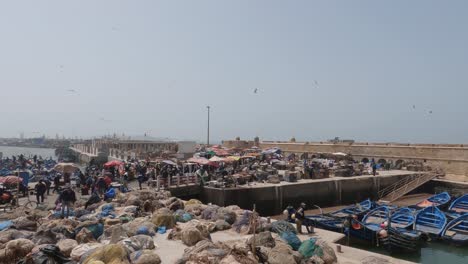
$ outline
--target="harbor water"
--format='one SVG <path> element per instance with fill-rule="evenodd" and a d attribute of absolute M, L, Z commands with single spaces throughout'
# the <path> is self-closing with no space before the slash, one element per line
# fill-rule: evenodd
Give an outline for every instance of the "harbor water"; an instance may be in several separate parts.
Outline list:
<path fill-rule="evenodd" d="M 27 157 L 31 157 L 35 155 L 42 158 L 47 159 L 51 157 L 55 160 L 57 158 L 55 154 L 55 149 L 49 148 L 40 148 L 20 147 L 4 146 L 0 146 L 0 152 L 3 153 L 3 158 L 10 157 L 10 159 L 13 155 L 17 156 L 21 154 L 22 154 Z"/>
<path fill-rule="evenodd" d="M 361 241 L 357 240 L 351 238 L 349 246 L 389 256 L 417 263 L 428 264 L 438 264 L 442 263 L 447 264 L 464 264 L 468 263 L 468 248 L 448 244 L 448 243 L 440 241 L 430 241 L 423 245 L 420 254 L 412 253 L 395 253 L 390 255 L 385 249 L 377 247 L 373 247 Z M 346 239 L 341 241 L 341 244 L 345 245 L 347 244 Z"/>

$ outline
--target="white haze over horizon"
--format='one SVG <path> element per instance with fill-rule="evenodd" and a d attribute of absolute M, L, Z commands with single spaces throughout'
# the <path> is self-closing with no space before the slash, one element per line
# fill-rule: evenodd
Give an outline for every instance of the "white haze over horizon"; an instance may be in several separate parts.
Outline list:
<path fill-rule="evenodd" d="M 108 134 L 120 134 L 206 141 L 206 106 L 211 105 L 211 142 L 238 137 L 244 139 L 287 140 L 294 136 L 299 141 L 319 141 L 336 137 L 360 141 L 387 142 L 468 143 L 467 105 L 468 91 L 468 30 L 467 1 L 461 1 L 306 1 L 156 1 L 146 0 L 136 1 L 104 0 L 60 1 L 56 0 L 30 1 L 1 1 L 0 6 L 0 113 L 2 117 L 0 137 L 18 137 L 22 131 L 26 137 L 61 135 L 86 138 Z"/>

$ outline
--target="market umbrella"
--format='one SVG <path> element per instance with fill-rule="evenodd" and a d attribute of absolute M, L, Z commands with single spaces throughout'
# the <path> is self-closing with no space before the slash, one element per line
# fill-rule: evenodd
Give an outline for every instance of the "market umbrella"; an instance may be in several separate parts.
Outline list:
<path fill-rule="evenodd" d="M 240 160 L 240 156 L 230 156 L 226 158 L 227 160 L 236 161 Z"/>
<path fill-rule="evenodd" d="M 79 169 L 75 164 L 71 163 L 58 163 L 58 164 L 54 166 L 53 170 L 58 171 L 64 173 L 71 173 Z"/>
<path fill-rule="evenodd" d="M 164 160 L 161 162 L 169 165 L 176 166 L 178 165 L 174 162 L 170 160 Z"/>
<path fill-rule="evenodd" d="M 209 161 L 214 162 L 223 162 L 226 160 L 217 156 L 215 156 L 211 158 L 210 157 Z"/>
<path fill-rule="evenodd" d="M 191 158 L 186 161 L 190 162 L 197 163 L 201 165 L 207 165 L 215 167 L 218 167 L 218 164 L 209 160 L 205 158 L 199 157 L 201 158 Z"/>
<path fill-rule="evenodd" d="M 229 154 L 229 152 L 227 150 L 218 148 L 214 148 L 209 152 L 214 152 L 216 156 L 228 156 Z"/>
<path fill-rule="evenodd" d="M 23 180 L 22 178 L 15 176 L 6 176 L 4 177 L 0 177 L 0 183 L 5 184 L 17 184 L 22 182 Z"/>
<path fill-rule="evenodd" d="M 113 161 L 110 161 L 104 164 L 104 167 L 108 168 L 113 167 L 117 167 L 124 164 L 122 161 L 115 160 L 111 160 Z"/>
<path fill-rule="evenodd" d="M 203 165 L 207 165 L 209 162 L 209 160 L 205 158 L 199 157 L 201 158 L 192 158 L 188 159 L 188 162 L 199 163 L 197 164 Z"/>

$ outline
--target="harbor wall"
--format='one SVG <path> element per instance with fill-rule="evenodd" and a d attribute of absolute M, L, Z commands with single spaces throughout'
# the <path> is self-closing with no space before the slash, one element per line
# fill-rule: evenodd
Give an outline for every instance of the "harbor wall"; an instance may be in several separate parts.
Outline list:
<path fill-rule="evenodd" d="M 400 174 L 389 176 L 366 176 L 346 178 L 337 178 L 303 181 L 295 183 L 282 183 L 277 185 L 230 188 L 225 189 L 206 187 L 202 190 L 201 196 L 202 202 L 216 204 L 221 206 L 236 205 L 245 209 L 252 209 L 254 203 L 259 213 L 264 216 L 280 214 L 289 204 L 296 207 L 302 202 L 307 202 L 309 209 L 314 205 L 324 207 L 356 203 L 368 198 L 376 199 L 378 191 L 408 176 L 407 174 Z"/>
<path fill-rule="evenodd" d="M 463 195 L 468 193 L 468 182 L 458 182 L 442 179 L 434 179 L 415 189 L 412 193 L 427 193 L 434 194 L 444 192 L 448 192 L 451 196 L 456 197 Z"/>
<path fill-rule="evenodd" d="M 440 168 L 449 174 L 468 175 L 468 145 L 458 144 L 408 144 L 386 143 L 338 142 L 340 143 L 324 142 L 283 142 L 263 141 L 259 142 L 236 140 L 231 140 L 222 142 L 225 147 L 250 147 L 256 145 L 262 149 L 267 148 L 278 147 L 287 153 L 294 153 L 298 154 L 307 153 L 318 153 L 316 152 L 331 153 L 342 152 L 353 155 L 356 160 L 361 160 L 365 158 L 371 160 L 373 157 L 376 161 L 383 159 L 387 162 L 392 161 L 395 163 L 399 160 L 408 161 L 413 160 L 420 161 L 425 163 L 433 168 Z"/>

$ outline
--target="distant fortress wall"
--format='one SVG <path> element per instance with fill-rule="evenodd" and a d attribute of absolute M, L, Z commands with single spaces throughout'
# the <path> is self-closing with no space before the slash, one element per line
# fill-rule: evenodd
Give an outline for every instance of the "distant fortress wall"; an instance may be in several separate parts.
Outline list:
<path fill-rule="evenodd" d="M 440 168 L 449 174 L 453 174 L 468 175 L 468 145 L 458 144 L 409 144 L 387 143 L 374 143 L 352 142 L 346 143 L 340 142 L 336 143 L 330 142 L 301 142 L 267 141 L 258 141 L 230 140 L 222 142 L 225 147 L 237 147 L 241 148 L 250 147 L 256 145 L 262 149 L 267 148 L 278 147 L 287 153 L 294 153 L 299 154 L 306 153 L 318 153 L 316 152 L 330 153 L 343 152 L 352 155 L 357 161 L 366 158 L 370 160 L 373 158 L 377 161 L 383 159 L 387 162 L 393 161 L 395 163 L 399 160 L 407 161 L 412 160 L 422 161 L 433 168 Z"/>

